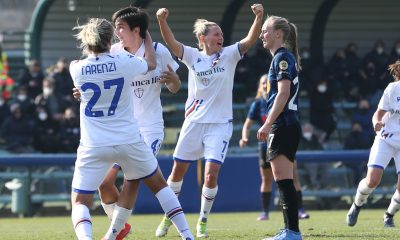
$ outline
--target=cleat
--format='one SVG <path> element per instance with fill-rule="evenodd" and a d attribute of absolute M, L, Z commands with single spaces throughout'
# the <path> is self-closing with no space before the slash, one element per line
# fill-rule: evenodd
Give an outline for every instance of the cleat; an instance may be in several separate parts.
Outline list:
<path fill-rule="evenodd" d="M 302 240 L 302 236 L 300 232 L 296 232 L 288 229 L 281 229 L 274 237 L 266 238 L 262 240 Z"/>
<path fill-rule="evenodd" d="M 298 212 L 298 218 L 301 219 L 309 219 L 310 217 L 311 216 L 307 213 L 306 213 L 304 209 L 300 209 Z"/>
<path fill-rule="evenodd" d="M 265 221 L 269 219 L 268 213 L 264 212 L 263 211 L 257 219 L 257 221 Z"/>
<path fill-rule="evenodd" d="M 208 222 L 204 222 L 199 219 L 199 220 L 196 227 L 196 232 L 197 230 L 196 237 L 199 238 L 208 238 L 207 223 Z"/>
<path fill-rule="evenodd" d="M 352 226 L 356 225 L 359 213 L 361 209 L 361 208 L 355 205 L 355 203 L 353 203 L 347 215 L 346 221 L 347 221 L 348 226 L 352 227 Z"/>
<path fill-rule="evenodd" d="M 155 236 L 158 237 L 163 237 L 167 234 L 169 229 L 172 224 L 171 220 L 165 216 L 164 216 L 161 222 L 157 228 L 156 231 Z"/>
<path fill-rule="evenodd" d="M 383 218 L 384 222 L 384 227 L 387 228 L 395 227 L 393 216 L 394 218 L 394 216 L 387 213 L 385 213 Z"/>
<path fill-rule="evenodd" d="M 119 233 L 116 238 L 116 240 L 120 240 L 124 239 L 127 235 L 131 233 L 131 225 L 127 223 L 125 223 L 124 227 Z"/>

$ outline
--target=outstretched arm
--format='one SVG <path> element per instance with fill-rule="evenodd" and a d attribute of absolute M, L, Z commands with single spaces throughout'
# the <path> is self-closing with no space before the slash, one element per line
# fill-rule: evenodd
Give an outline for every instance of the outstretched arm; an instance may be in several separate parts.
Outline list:
<path fill-rule="evenodd" d="M 174 54 L 177 58 L 182 58 L 183 52 L 183 48 L 182 43 L 181 43 L 175 39 L 174 35 L 167 22 L 167 18 L 169 14 L 169 13 L 168 9 L 164 8 L 160 8 L 156 13 L 160 29 L 161 34 L 166 44 Z"/>
<path fill-rule="evenodd" d="M 251 126 L 253 125 L 253 120 L 246 118 L 245 122 L 242 129 L 242 137 L 239 142 L 240 147 L 242 148 L 247 146 L 248 142 L 248 140 L 250 133 Z"/>
<path fill-rule="evenodd" d="M 254 4 L 250 7 L 255 15 L 255 18 L 253 23 L 249 31 L 247 36 L 239 42 L 240 44 L 240 53 L 243 54 L 245 53 L 254 45 L 258 38 L 260 34 L 263 19 L 264 11 L 262 4 Z"/>

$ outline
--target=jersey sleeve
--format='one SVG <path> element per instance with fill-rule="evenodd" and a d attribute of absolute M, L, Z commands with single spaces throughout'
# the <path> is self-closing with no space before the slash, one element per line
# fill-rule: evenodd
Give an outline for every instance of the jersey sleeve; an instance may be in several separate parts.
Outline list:
<path fill-rule="evenodd" d="M 176 71 L 179 67 L 179 65 L 173 58 L 170 52 L 169 51 L 163 44 L 159 43 L 157 45 L 156 52 L 157 58 L 158 56 L 161 60 L 161 67 L 162 71 L 164 71 L 168 70 L 168 69 L 167 65 L 171 66 L 172 69 L 176 72 Z"/>
<path fill-rule="evenodd" d="M 279 54 L 276 59 L 275 59 L 273 64 L 277 74 L 277 81 L 284 79 L 293 80 L 293 79 L 295 75 L 293 72 L 295 68 L 295 61 L 289 54 L 285 53 L 283 54 Z"/>
<path fill-rule="evenodd" d="M 383 111 L 388 111 L 390 108 L 390 98 L 391 90 L 393 86 L 393 84 L 389 84 L 384 91 L 384 92 L 380 100 L 378 105 L 378 109 L 385 110 Z"/>
<path fill-rule="evenodd" d="M 226 54 L 229 60 L 233 62 L 231 63 L 236 63 L 240 60 L 242 59 L 242 54 L 241 56 L 240 51 L 239 49 L 240 45 L 238 41 L 237 43 L 231 45 L 224 48 L 223 53 Z"/>
<path fill-rule="evenodd" d="M 198 54 L 199 54 L 199 50 L 195 48 L 190 47 L 185 45 L 183 45 L 183 54 L 181 62 L 182 61 L 187 67 L 191 66 L 195 63 L 195 59 Z"/>
<path fill-rule="evenodd" d="M 247 115 L 247 119 L 248 118 L 254 121 L 258 120 L 260 112 L 259 114 L 259 105 L 257 100 L 256 100 L 254 101 L 253 101 L 250 107 L 249 111 Z"/>

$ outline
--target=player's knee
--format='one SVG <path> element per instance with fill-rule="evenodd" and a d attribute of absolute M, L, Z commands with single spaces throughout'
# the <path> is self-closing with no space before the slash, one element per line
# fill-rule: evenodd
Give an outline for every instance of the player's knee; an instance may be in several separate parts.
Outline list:
<path fill-rule="evenodd" d="M 208 174 L 205 174 L 205 179 L 204 179 L 208 186 L 209 185 L 216 185 L 218 177 L 217 174 L 210 173 L 206 173 Z"/>

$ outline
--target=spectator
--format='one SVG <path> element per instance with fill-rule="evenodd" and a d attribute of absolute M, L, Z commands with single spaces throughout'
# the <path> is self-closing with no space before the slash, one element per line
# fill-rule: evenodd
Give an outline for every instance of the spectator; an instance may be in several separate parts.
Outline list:
<path fill-rule="evenodd" d="M 365 140 L 368 144 L 368 146 L 372 144 L 375 136 L 375 132 L 374 132 L 371 120 L 374 112 L 368 100 L 364 99 L 360 99 L 358 103 L 358 105 L 357 109 L 353 115 L 352 118 L 352 123 L 357 123 L 361 125 L 361 129 L 362 129 L 361 133 Z"/>
<path fill-rule="evenodd" d="M 25 86 L 27 89 L 28 95 L 31 99 L 35 99 L 37 95 L 39 95 L 42 91 L 42 82 L 44 78 L 44 77 L 39 61 L 35 60 L 31 60 L 28 66 L 28 67 L 25 68 L 17 79 L 17 83 L 21 86 Z"/>
<path fill-rule="evenodd" d="M 30 118 L 33 118 L 35 111 L 36 107 L 33 100 L 29 98 L 27 91 L 27 88 L 24 86 L 20 86 L 17 91 L 13 98 L 10 101 L 10 105 L 15 103 L 19 104 L 21 110 L 23 114 L 24 115 Z"/>
<path fill-rule="evenodd" d="M 2 124 L 0 128 L 0 138 L 3 139 L 5 145 L 5 149 L 13 153 L 26 153 L 33 152 L 32 142 L 33 132 L 33 126 L 28 118 L 24 116 L 20 108 L 19 104 L 15 103 L 10 106 L 11 115 L 6 118 Z"/>
<path fill-rule="evenodd" d="M 8 75 L 9 67 L 7 58 L 7 54 L 6 53 L 3 49 L 1 42 L 0 43 L 0 75 Z"/>
<path fill-rule="evenodd" d="M 349 77 L 350 81 L 356 84 L 360 81 L 360 77 L 361 77 L 360 73 L 362 68 L 362 62 L 361 58 L 357 55 L 358 48 L 357 44 L 353 42 L 349 42 L 345 49 L 346 61 L 347 68 L 349 72 Z"/>
<path fill-rule="evenodd" d="M 375 42 L 374 47 L 370 52 L 365 55 L 363 62 L 364 62 L 364 66 L 366 66 L 368 62 L 372 61 L 375 65 L 377 73 L 380 79 L 383 79 L 386 74 L 386 70 L 389 62 L 389 57 L 385 52 L 385 43 L 381 40 L 379 40 Z"/>
<path fill-rule="evenodd" d="M 69 63 L 66 58 L 60 58 L 57 62 L 54 69 L 53 74 L 52 76 L 55 82 L 55 85 L 54 92 L 57 97 L 61 102 L 61 108 L 64 109 L 68 106 L 75 105 L 75 101 L 73 100 L 72 93 L 72 88 L 74 87 L 72 79 L 68 69 L 69 65 Z"/>
<path fill-rule="evenodd" d="M 307 163 L 303 165 L 306 170 L 308 174 L 309 182 L 312 188 L 317 189 L 323 188 L 326 176 L 327 168 L 327 163 Z M 314 126 L 309 123 L 304 123 L 302 126 L 302 136 L 300 139 L 298 150 L 303 150 L 310 151 L 313 150 L 322 150 L 323 148 L 314 132 Z"/>
<path fill-rule="evenodd" d="M 389 59 L 389 63 L 395 62 L 400 59 L 400 39 L 395 42 L 391 52 L 390 55 Z"/>
<path fill-rule="evenodd" d="M 346 98 L 349 99 L 352 89 L 356 87 L 355 83 L 350 79 L 350 72 L 349 68 L 347 64 L 348 63 L 344 49 L 338 49 L 335 53 L 330 60 L 328 64 L 328 78 L 332 84 L 336 93 L 344 92 Z M 344 88 L 347 91 L 343 91 Z M 341 97 L 340 95 L 336 97 Z"/>
<path fill-rule="evenodd" d="M 1 100 L 6 101 L 10 99 L 13 93 L 13 92 L 15 85 L 14 80 L 10 77 L 9 76 L 4 74 L 0 74 L 0 99 L 3 99 Z"/>
<path fill-rule="evenodd" d="M 80 126 L 79 119 L 76 115 L 76 113 L 72 107 L 69 107 L 65 110 L 63 118 L 61 121 L 60 126 L 60 152 L 69 153 L 77 152 L 76 151 L 77 147 L 79 146 L 80 136 Z"/>
<path fill-rule="evenodd" d="M 34 141 L 34 148 L 38 151 L 44 153 L 54 153 L 58 152 L 59 148 L 59 126 L 58 122 L 52 119 L 47 112 L 46 108 L 39 106 L 36 110 L 35 122 Z"/>
<path fill-rule="evenodd" d="M 55 94 L 54 93 L 54 81 L 51 77 L 46 77 L 43 81 L 43 88 L 42 93 L 38 95 L 35 99 L 35 103 L 38 108 L 40 106 L 45 108 L 49 114 L 51 118 L 56 119 L 58 120 L 62 118 L 62 114 L 60 112 L 60 106 L 59 101 Z"/>
<path fill-rule="evenodd" d="M 313 68 L 311 60 L 311 57 L 309 49 L 310 48 L 304 47 L 300 50 L 302 69 L 299 73 L 299 77 L 301 80 L 300 92 L 300 96 L 304 96 L 309 95 L 310 92 L 313 86 L 313 84 L 311 74 Z"/>
<path fill-rule="evenodd" d="M 325 143 L 329 138 L 332 133 L 336 128 L 336 121 L 335 112 L 333 104 L 333 94 L 331 89 L 328 85 L 328 80 L 322 80 L 312 91 L 310 97 L 310 123 L 314 126 L 319 130 L 319 135 L 318 133 L 320 143 Z"/>
<path fill-rule="evenodd" d="M 367 98 L 373 96 L 377 89 L 384 89 L 383 84 L 380 83 L 378 73 L 375 65 L 373 61 L 368 61 L 364 68 L 363 68 L 361 72 L 360 91 L 359 91 L 362 97 Z"/>

